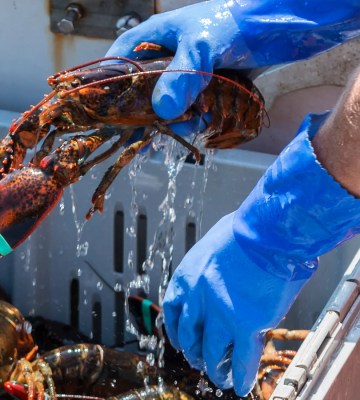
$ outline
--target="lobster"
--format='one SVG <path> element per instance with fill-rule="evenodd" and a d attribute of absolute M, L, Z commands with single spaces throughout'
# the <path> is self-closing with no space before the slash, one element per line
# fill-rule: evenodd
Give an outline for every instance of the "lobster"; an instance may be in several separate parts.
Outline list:
<path fill-rule="evenodd" d="M 4 375 L 4 379 L 11 377 L 11 381 L 5 383 L 5 389 L 21 400 L 33 398 L 43 399 L 48 393 L 52 399 L 60 393 L 66 393 L 66 397 L 79 396 L 77 398 L 119 400 L 131 398 L 147 398 L 152 392 L 152 398 L 163 399 L 162 395 L 167 394 L 166 399 L 184 399 L 198 398 L 213 399 L 218 398 L 215 387 L 209 382 L 204 385 L 204 391 L 200 393 L 199 386 L 200 373 L 189 367 L 181 353 L 173 350 L 166 338 L 165 357 L 166 369 L 160 369 L 154 365 L 147 364 L 145 356 L 109 348 L 97 344 L 85 343 L 62 346 L 46 352 L 32 362 L 21 360 L 16 362 L 16 368 L 12 367 L 12 373 Z M 278 381 L 297 352 L 293 350 L 277 350 L 274 345 L 274 340 L 302 340 L 308 335 L 308 330 L 273 329 L 266 334 L 266 345 L 261 360 L 256 386 L 246 399 L 268 400 Z M 155 304 L 139 296 L 129 296 L 130 315 L 135 318 L 136 325 L 142 334 L 158 334 L 156 327 L 156 318 L 161 309 Z M 226 400 L 236 398 L 234 390 L 224 390 L 220 396 Z M 164 383 L 158 386 L 143 387 L 145 377 L 148 386 L 159 384 L 159 378 Z M 171 386 L 176 382 L 176 388 Z"/>
<path fill-rule="evenodd" d="M 156 368 L 148 365 L 145 356 L 109 348 L 96 344 L 82 343 L 78 344 L 63 346 L 45 353 L 27 366 L 28 371 L 37 372 L 39 365 L 46 365 L 47 369 L 40 371 L 48 383 L 46 392 L 44 385 L 40 385 L 37 390 L 30 395 L 28 388 L 22 384 L 24 380 L 20 369 L 16 376 L 14 373 L 12 381 L 5 382 L 5 389 L 12 394 L 25 399 L 32 398 L 43 399 L 48 393 L 51 399 L 55 399 L 58 393 L 66 393 L 66 395 L 93 396 L 102 398 L 117 395 L 135 389 L 142 389 L 145 377 L 153 384 L 158 381 L 159 372 Z M 34 380 L 41 381 L 38 377 L 34 375 Z"/>
<path fill-rule="evenodd" d="M 11 380 L 18 380 L 19 377 L 18 373 L 20 369 L 24 371 L 29 363 L 29 360 L 33 358 L 37 350 L 37 346 L 35 346 L 33 338 L 31 334 L 31 324 L 27 321 L 16 307 L 4 301 L 0 301 L 0 388 L 4 388 L 4 382 Z M 34 386 L 29 373 L 25 373 L 23 377 L 25 382 L 29 385 L 30 393 Z"/>
<path fill-rule="evenodd" d="M 25 236 L 12 240 L 17 246 L 25 239 L 54 207 L 64 187 L 76 181 L 79 176 L 86 173 L 87 168 L 73 169 L 77 178 L 64 177 L 59 179 L 51 174 L 61 175 L 43 161 L 48 156 L 58 163 L 52 152 L 56 137 L 66 134 L 95 131 L 98 138 L 105 135 L 104 141 L 108 140 L 111 131 L 114 136 L 118 135 L 122 138 L 96 162 L 101 162 L 120 148 L 124 147 L 116 161 L 106 172 L 92 198 L 92 206 L 86 216 L 88 220 L 96 210 L 102 213 L 106 191 L 124 166 L 128 164 L 159 133 L 172 137 L 188 148 L 198 161 L 201 155 L 198 149 L 182 137 L 174 133 L 168 124 L 189 120 L 198 115 L 206 126 L 200 135 L 206 148 L 231 148 L 255 138 L 261 129 L 265 110 L 262 96 L 252 82 L 234 70 L 220 70 L 213 74 L 197 71 L 182 71 L 186 73 L 197 73 L 212 77 L 210 83 L 186 112 L 177 119 L 163 121 L 154 113 L 151 103 L 151 93 L 160 74 L 171 71 L 165 70 L 171 61 L 171 57 L 139 62 L 118 58 L 121 62 L 88 68 L 92 62 L 55 74 L 47 79 L 53 90 L 39 103 L 13 122 L 7 134 L 0 143 L 0 216 L 5 216 L 0 224 L 0 254 L 7 254 L 14 246 L 2 237 L 10 229 L 13 233 L 12 224 L 28 224 L 30 228 Z M 30 167 L 22 169 L 28 150 L 35 148 L 42 139 L 43 144 L 35 156 Z M 76 155 L 68 158 L 69 167 L 77 162 Z M 68 175 L 69 169 L 64 164 L 57 169 Z M 209 113 L 212 120 L 200 117 L 205 113 Z M 136 137 L 137 128 L 144 128 L 140 136 Z M 37 188 L 37 194 L 29 185 L 34 183 Z M 94 62 L 105 61 L 109 62 L 113 59 L 101 59 Z M 60 152 L 67 152 L 66 148 L 60 146 Z M 17 203 L 11 200 L 12 195 L 17 198 Z M 7 201 L 13 206 L 13 211 Z M 18 230 L 22 235 L 23 229 Z"/>
<path fill-rule="evenodd" d="M 142 388 L 145 376 L 150 378 L 152 383 L 158 382 L 159 372 L 156 368 L 148 365 L 144 356 L 108 348 L 97 344 L 85 343 L 64 346 L 49 351 L 34 359 L 35 355 L 38 355 L 38 346 L 35 346 L 33 337 L 31 333 L 32 327 L 16 307 L 4 301 L 0 301 L 0 388 L 14 394 L 19 391 L 21 397 L 27 399 L 44 399 L 47 394 L 52 399 L 56 398 L 55 387 L 70 393 L 78 393 L 91 392 L 94 396 L 101 395 L 106 391 L 106 397 L 137 388 Z M 142 368 L 138 368 L 141 363 Z"/>

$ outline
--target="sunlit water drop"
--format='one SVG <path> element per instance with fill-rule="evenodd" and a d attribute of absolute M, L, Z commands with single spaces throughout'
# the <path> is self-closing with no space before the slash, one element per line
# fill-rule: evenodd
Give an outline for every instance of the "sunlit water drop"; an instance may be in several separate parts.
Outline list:
<path fill-rule="evenodd" d="M 76 206 L 76 199 L 75 192 L 73 186 L 74 185 L 70 185 L 69 191 L 72 203 L 71 208 L 76 229 L 77 235 L 77 241 L 80 242 L 83 229 L 85 225 L 86 221 L 84 218 L 78 218 Z"/>
<path fill-rule="evenodd" d="M 222 397 L 223 396 L 223 392 L 219 389 L 217 389 L 215 393 L 216 396 L 218 397 Z"/>
<path fill-rule="evenodd" d="M 88 254 L 89 244 L 86 240 L 84 243 L 78 243 L 76 249 L 76 257 L 84 257 Z"/>
<path fill-rule="evenodd" d="M 114 290 L 117 294 L 118 293 L 122 291 L 122 284 L 120 283 L 116 283 L 114 286 Z"/>
<path fill-rule="evenodd" d="M 154 366 L 155 362 L 155 358 L 153 353 L 148 353 L 146 356 L 146 362 L 149 364 L 147 365 Z"/>
<path fill-rule="evenodd" d="M 59 204 L 59 213 L 60 215 L 64 215 L 65 211 L 65 202 L 63 197 L 62 196 Z"/>

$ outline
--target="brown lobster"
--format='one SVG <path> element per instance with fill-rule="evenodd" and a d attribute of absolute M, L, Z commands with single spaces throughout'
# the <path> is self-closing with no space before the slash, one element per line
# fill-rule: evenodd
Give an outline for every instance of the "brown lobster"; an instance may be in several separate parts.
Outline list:
<path fill-rule="evenodd" d="M 58 347 L 44 353 L 33 361 L 31 360 L 37 349 L 30 333 L 31 327 L 17 309 L 10 304 L 0 301 L 0 323 L 4 336 L 0 335 L 0 353 L 4 355 L 0 365 L 0 377 L 3 382 L 10 380 L 4 384 L 5 389 L 20 399 L 42 399 L 47 396 L 54 400 L 58 393 L 65 393 L 69 398 L 76 394 L 79 398 L 120 399 L 134 398 L 141 393 L 141 398 L 147 398 L 146 393 L 154 398 L 162 399 L 162 394 L 167 393 L 169 399 L 189 399 L 198 397 L 199 372 L 190 368 L 181 353 L 174 351 L 166 339 L 165 355 L 166 369 L 161 369 L 156 366 L 147 364 L 145 355 L 116 350 L 92 343 L 75 344 Z M 292 350 L 277 350 L 274 345 L 275 340 L 303 340 L 308 334 L 308 330 L 273 329 L 266 334 L 266 344 L 261 360 L 256 387 L 246 399 L 268 400 L 279 379 L 286 369 L 296 352 Z M 128 300 L 131 314 L 137 327 L 142 334 L 158 334 L 156 320 L 161 308 L 148 300 L 138 296 L 130 296 Z M 209 382 L 207 388 L 200 398 L 209 399 L 218 398 L 215 387 Z M 225 390 L 221 396 L 226 400 L 236 398 L 234 390 Z M 143 387 L 145 376 L 149 385 L 156 385 L 161 377 L 162 386 L 151 386 L 147 392 Z M 172 387 L 175 381 L 177 388 Z"/>
<path fill-rule="evenodd" d="M 48 394 L 51 399 L 56 399 L 58 393 L 65 393 L 69 396 L 78 395 L 79 399 L 83 395 L 102 398 L 116 395 L 135 389 L 141 389 L 144 384 L 144 380 L 147 376 L 150 383 L 155 384 L 158 380 L 160 371 L 155 367 L 147 365 L 145 356 L 109 348 L 96 344 L 82 343 L 78 344 L 63 346 L 43 354 L 33 362 L 25 365 L 30 379 L 24 380 L 24 368 L 20 363 L 17 369 L 12 375 L 12 381 L 5 382 L 5 389 L 16 397 L 26 399 L 44 399 Z M 25 383 L 35 385 L 36 390 L 30 393 L 27 387 L 22 386 Z M 41 384 L 44 379 L 47 384 Z"/>
<path fill-rule="evenodd" d="M 93 206 L 86 215 L 88 219 L 96 211 L 102 212 L 106 191 L 122 168 L 126 165 L 160 132 L 177 140 L 194 153 L 196 160 L 200 158 L 199 150 L 170 129 L 169 123 L 189 120 L 204 113 L 210 113 L 211 120 L 201 134 L 205 148 L 231 148 L 256 137 L 262 127 L 264 111 L 263 98 L 251 81 L 241 76 L 240 72 L 223 70 L 211 75 L 200 71 L 182 71 L 186 73 L 197 73 L 213 76 L 208 86 L 198 97 L 193 105 L 179 118 L 169 121 L 160 120 L 153 111 L 151 103 L 151 93 L 160 74 L 168 71 L 164 71 L 171 61 L 169 57 L 155 60 L 139 62 L 118 58 L 124 62 L 86 69 L 92 62 L 51 76 L 48 80 L 53 89 L 43 100 L 12 124 L 8 133 L 0 143 L 0 255 L 6 254 L 23 241 L 48 214 L 60 198 L 63 188 L 74 182 L 94 165 L 104 160 L 120 148 L 124 147 L 114 164 L 109 168 L 92 197 Z M 75 136 L 51 154 L 56 137 L 68 133 L 94 131 L 89 137 L 89 141 L 97 143 L 96 148 L 113 136 L 119 136 L 118 141 L 109 149 L 85 166 L 80 162 L 83 156 L 69 150 L 86 140 L 85 136 Z M 43 139 L 42 148 L 36 153 L 29 168 L 22 168 L 27 151 L 35 147 Z M 144 128 L 140 136 L 135 139 L 133 131 L 138 128 Z M 86 159 L 95 149 L 86 147 Z M 10 241 L 5 238 L 13 237 Z"/>
<path fill-rule="evenodd" d="M 30 362 L 28 361 L 33 358 L 37 350 L 31 332 L 31 324 L 27 321 L 16 307 L 4 301 L 0 301 L 0 389 L 4 388 L 4 382 L 11 380 L 19 380 L 19 370 L 25 372 L 22 376 L 25 383 L 28 384 L 29 393 L 34 393 L 36 384 L 31 380 L 30 374 L 25 371 Z"/>

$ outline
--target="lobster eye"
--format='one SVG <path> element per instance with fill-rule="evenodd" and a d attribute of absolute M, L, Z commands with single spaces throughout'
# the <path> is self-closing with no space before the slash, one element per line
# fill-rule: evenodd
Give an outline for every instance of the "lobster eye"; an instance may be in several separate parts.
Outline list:
<path fill-rule="evenodd" d="M 79 87 L 81 85 L 81 81 L 79 79 L 75 79 L 71 82 L 71 86 L 74 88 L 75 88 Z"/>

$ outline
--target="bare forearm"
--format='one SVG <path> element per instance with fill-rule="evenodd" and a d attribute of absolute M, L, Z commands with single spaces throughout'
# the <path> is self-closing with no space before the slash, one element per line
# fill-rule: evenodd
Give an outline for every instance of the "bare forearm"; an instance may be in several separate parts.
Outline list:
<path fill-rule="evenodd" d="M 350 79 L 343 93 L 332 113 L 312 141 L 313 146 L 318 159 L 322 165 L 344 188 L 357 197 L 360 197 L 360 67 Z"/>

